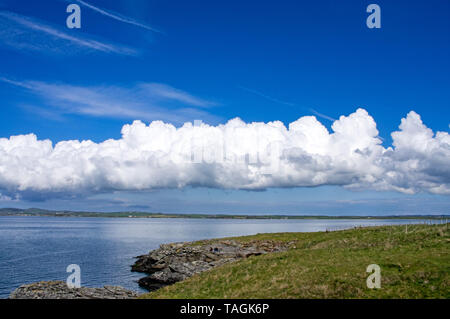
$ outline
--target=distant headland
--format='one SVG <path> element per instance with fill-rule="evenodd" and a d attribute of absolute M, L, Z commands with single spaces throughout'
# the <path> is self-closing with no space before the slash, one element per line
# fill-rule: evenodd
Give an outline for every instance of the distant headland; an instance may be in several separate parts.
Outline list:
<path fill-rule="evenodd" d="M 378 216 L 351 215 L 341 216 L 319 215 L 262 215 L 228 214 L 196 214 L 188 213 L 184 214 L 178 213 L 156 213 L 132 211 L 110 212 L 97 212 L 79 211 L 57 210 L 50 210 L 35 208 L 22 209 L 18 208 L 0 208 L 0 216 L 31 216 L 54 217 L 92 217 L 115 218 L 180 218 L 203 219 L 450 219 L 450 215 L 400 215 Z"/>

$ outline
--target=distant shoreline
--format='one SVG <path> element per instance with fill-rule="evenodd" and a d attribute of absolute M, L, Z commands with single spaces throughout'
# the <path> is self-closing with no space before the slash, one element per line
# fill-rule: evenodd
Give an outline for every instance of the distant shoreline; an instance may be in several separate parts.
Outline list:
<path fill-rule="evenodd" d="M 379 216 L 360 216 L 356 215 L 340 216 L 316 215 L 265 215 L 215 214 L 174 214 L 158 213 L 136 212 L 92 212 L 70 211 L 56 211 L 33 208 L 26 209 L 8 208 L 0 208 L 0 216 L 26 216 L 31 217 L 35 216 L 48 217 L 74 217 L 127 218 L 176 218 L 199 219 L 241 219 L 245 220 L 252 219 L 263 220 L 304 219 L 371 219 L 375 220 L 384 219 L 409 219 L 413 220 L 422 219 L 428 219 L 437 220 L 450 219 L 450 215 L 401 215 Z"/>

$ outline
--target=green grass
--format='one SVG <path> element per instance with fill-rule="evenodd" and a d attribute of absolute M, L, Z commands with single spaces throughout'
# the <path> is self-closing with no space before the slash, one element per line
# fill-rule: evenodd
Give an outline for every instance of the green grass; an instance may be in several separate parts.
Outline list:
<path fill-rule="evenodd" d="M 240 241 L 252 241 L 271 240 L 283 242 L 294 242 L 288 251 L 253 257 L 216 268 L 154 292 L 143 295 L 142 298 L 330 298 L 450 298 L 450 257 L 449 250 L 450 240 L 448 223 L 438 225 L 408 225 L 408 233 L 405 232 L 405 226 L 390 226 L 361 228 L 332 232 L 262 234 L 252 236 L 233 238 Z M 381 268 L 381 289 L 368 289 L 366 285 L 366 269 L 369 264 L 378 264 Z"/>

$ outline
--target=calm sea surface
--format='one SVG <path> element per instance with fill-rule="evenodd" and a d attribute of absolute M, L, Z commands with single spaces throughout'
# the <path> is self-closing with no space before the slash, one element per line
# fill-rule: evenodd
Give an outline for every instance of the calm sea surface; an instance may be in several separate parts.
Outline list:
<path fill-rule="evenodd" d="M 81 285 L 89 287 L 100 287 L 104 285 L 119 285 L 132 290 L 141 291 L 136 282 L 143 274 L 130 272 L 130 267 L 134 261 L 134 257 L 158 248 L 160 244 L 165 243 L 272 232 L 307 232 L 344 229 L 356 226 L 420 223 L 424 220 L 369 220 L 365 219 L 351 220 L 228 220 L 206 219 L 151 219 L 105 218 L 66 218 L 44 217 L 0 217 L 0 298 L 5 298 L 16 288 L 22 284 L 45 280 L 67 280 L 66 266 L 77 263 L 81 268 Z"/>

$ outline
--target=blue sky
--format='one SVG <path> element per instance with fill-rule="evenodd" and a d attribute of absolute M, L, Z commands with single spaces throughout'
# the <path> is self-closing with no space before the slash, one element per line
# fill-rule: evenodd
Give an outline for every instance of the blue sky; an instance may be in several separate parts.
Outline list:
<path fill-rule="evenodd" d="M 78 1 L 50 0 L 34 1 L 0 0 L 0 93 L 1 99 L 0 138 L 33 133 L 40 140 L 50 139 L 53 144 L 69 140 L 90 140 L 98 144 L 108 139 L 120 139 L 122 126 L 140 120 L 147 124 L 154 120 L 161 120 L 179 127 L 185 122 L 197 120 L 215 126 L 237 117 L 246 123 L 280 121 L 286 126 L 304 116 L 314 115 L 331 133 L 333 121 L 363 108 L 373 117 L 384 149 L 393 145 L 392 134 L 411 110 L 415 111 L 426 126 L 436 132 L 449 132 L 450 107 L 450 2 L 445 0 L 419 1 L 225 1 L 108 1 L 96 0 Z M 181 212 L 324 214 L 369 214 L 448 213 L 450 199 L 445 193 L 420 189 L 413 193 L 396 191 L 392 188 L 342 187 L 340 182 L 325 183 L 316 187 L 270 187 L 256 191 L 240 190 L 195 183 L 179 189 L 160 187 L 138 190 L 109 187 L 81 194 L 71 194 L 64 189 L 64 197 L 33 190 L 33 196 L 15 195 L 14 185 L 0 184 L 0 206 L 109 210 L 130 209 L 152 211 Z M 66 8 L 72 2 L 81 6 L 82 29 L 69 29 L 65 26 Z M 368 29 L 366 8 L 371 2 L 381 6 L 381 29 Z M 423 181 L 448 186 L 447 178 L 440 181 L 428 177 Z M 440 167 L 447 177 L 449 166 Z"/>

